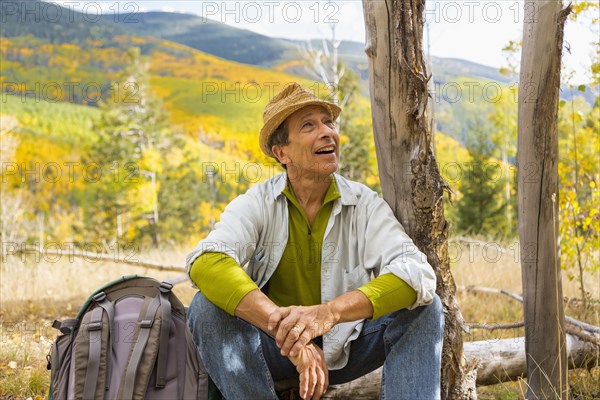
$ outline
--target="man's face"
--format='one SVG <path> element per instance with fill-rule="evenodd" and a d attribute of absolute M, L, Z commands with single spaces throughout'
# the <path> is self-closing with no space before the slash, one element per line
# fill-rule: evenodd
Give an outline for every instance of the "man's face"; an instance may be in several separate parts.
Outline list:
<path fill-rule="evenodd" d="M 286 165 L 290 180 L 300 176 L 323 177 L 328 177 L 338 169 L 339 159 L 339 135 L 335 128 L 334 121 L 327 111 L 322 106 L 309 106 L 295 112 L 287 118 L 286 122 L 289 135 L 289 144 L 285 146 L 274 146 L 274 152 L 281 163 Z"/>

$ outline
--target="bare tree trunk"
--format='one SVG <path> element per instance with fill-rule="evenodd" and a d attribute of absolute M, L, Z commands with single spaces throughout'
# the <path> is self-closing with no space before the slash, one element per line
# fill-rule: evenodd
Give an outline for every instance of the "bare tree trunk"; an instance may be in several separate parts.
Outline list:
<path fill-rule="evenodd" d="M 518 183 L 519 223 L 525 323 L 528 387 L 527 399 L 567 398 L 567 358 L 565 337 L 560 264 L 558 253 L 558 143 L 557 120 L 564 21 L 570 12 L 570 6 L 563 10 L 561 0 L 544 1 L 526 0 L 519 90 L 518 119 L 518 154 L 519 176 Z"/>
<path fill-rule="evenodd" d="M 438 277 L 437 292 L 443 302 L 446 320 L 442 361 L 442 399 L 475 399 L 475 363 L 467 364 L 463 354 L 463 344 L 461 335 L 463 320 L 457 304 L 454 281 L 450 271 L 447 249 L 447 223 L 443 214 L 443 194 L 448 187 L 440 175 L 432 150 L 430 128 L 426 115 L 428 96 L 428 75 L 422 49 L 424 0 L 363 0 L 367 39 L 366 52 L 369 58 L 369 74 L 374 133 L 381 184 L 383 195 L 408 233 L 420 250 L 426 254 Z"/>

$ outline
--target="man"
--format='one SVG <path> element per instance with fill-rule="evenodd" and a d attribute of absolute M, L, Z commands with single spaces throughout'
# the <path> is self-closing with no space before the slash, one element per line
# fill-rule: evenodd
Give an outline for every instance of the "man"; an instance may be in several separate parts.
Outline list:
<path fill-rule="evenodd" d="M 187 266 L 189 277 L 200 290 L 190 305 L 189 322 L 194 338 L 210 376 L 226 399 L 277 399 L 274 382 L 292 378 L 299 379 L 301 398 L 318 400 L 329 385 L 349 382 L 383 365 L 382 399 L 439 399 L 443 317 L 441 303 L 435 292 L 435 275 L 425 256 L 418 251 L 386 203 L 364 185 L 350 181 L 335 173 L 339 162 L 339 134 L 334 123 L 342 110 L 336 105 L 319 99 L 296 83 L 285 86 L 267 105 L 263 114 L 264 125 L 260 133 L 260 146 L 264 153 L 277 159 L 287 172 L 254 186 L 227 206 L 214 230 L 188 255 Z"/>

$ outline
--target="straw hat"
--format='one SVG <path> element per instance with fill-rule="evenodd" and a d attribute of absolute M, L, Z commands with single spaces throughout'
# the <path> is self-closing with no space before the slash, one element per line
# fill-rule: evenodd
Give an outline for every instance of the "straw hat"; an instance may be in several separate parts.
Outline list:
<path fill-rule="evenodd" d="M 268 145 L 269 138 L 285 119 L 295 112 L 305 107 L 315 105 L 321 106 L 327 110 L 335 121 L 342 110 L 338 105 L 320 99 L 310 92 L 303 88 L 297 83 L 293 82 L 288 84 L 275 96 L 270 101 L 265 108 L 263 114 L 263 126 L 260 132 L 260 146 L 262 151 L 269 157 L 275 157 Z"/>

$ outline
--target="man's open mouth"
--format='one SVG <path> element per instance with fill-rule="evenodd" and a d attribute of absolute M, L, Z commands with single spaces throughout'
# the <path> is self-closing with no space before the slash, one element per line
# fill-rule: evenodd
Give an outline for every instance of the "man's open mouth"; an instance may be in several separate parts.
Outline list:
<path fill-rule="evenodd" d="M 320 149 L 316 151 L 316 154 L 330 154 L 334 153 L 335 149 L 335 146 L 331 145 L 333 146 L 328 146 Z"/>

